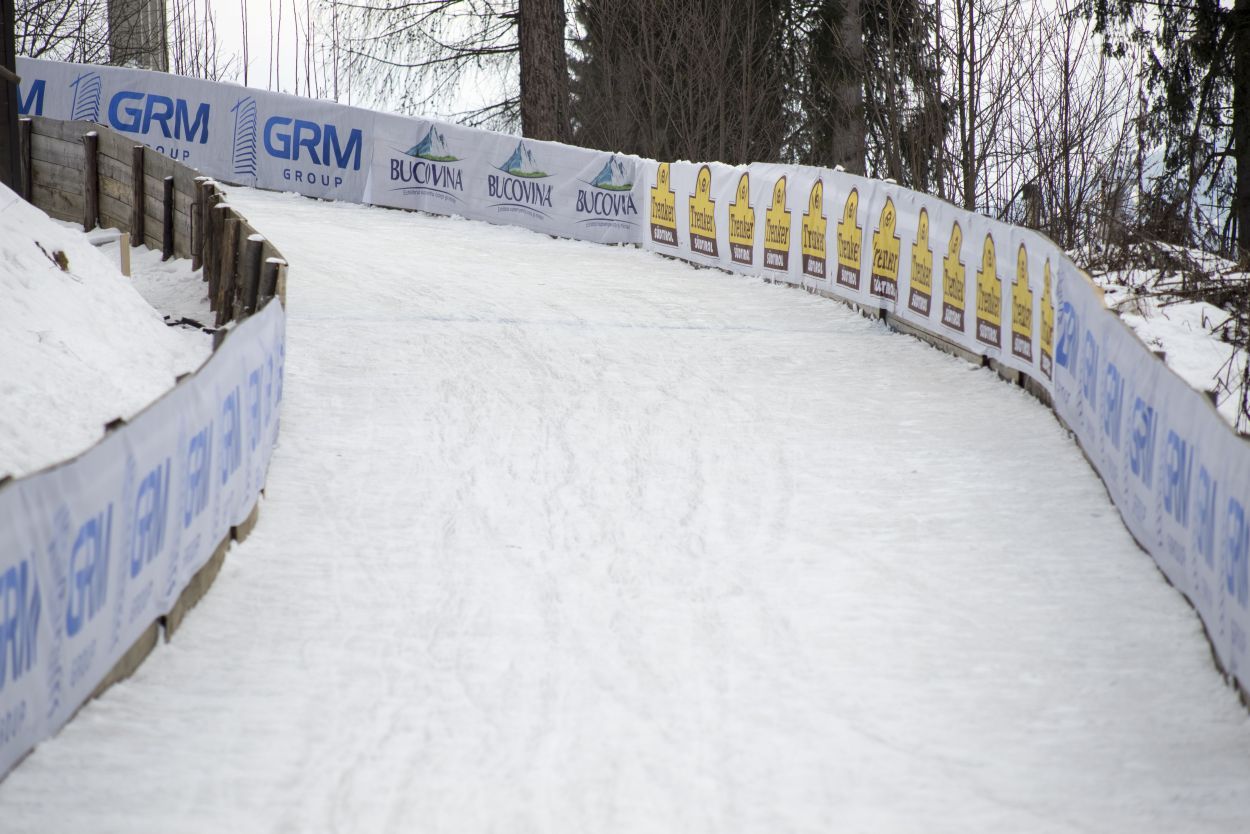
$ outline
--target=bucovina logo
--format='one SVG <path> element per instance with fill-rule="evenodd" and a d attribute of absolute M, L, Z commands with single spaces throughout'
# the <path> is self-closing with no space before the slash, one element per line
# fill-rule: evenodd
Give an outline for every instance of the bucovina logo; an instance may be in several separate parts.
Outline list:
<path fill-rule="evenodd" d="M 448 203 L 457 203 L 460 199 L 458 195 L 463 193 L 463 171 L 457 163 L 461 160 L 450 149 L 444 132 L 439 130 L 437 125 L 431 125 L 415 144 L 404 150 L 391 153 L 389 163 L 389 178 L 392 185 L 391 190 L 407 195 L 430 196 Z"/>
<path fill-rule="evenodd" d="M 821 280 L 826 280 L 827 246 L 827 221 L 823 208 L 823 180 L 817 179 L 810 191 L 806 210 L 801 219 L 801 245 L 803 274 Z"/>
<path fill-rule="evenodd" d="M 532 152 L 521 140 L 511 154 L 498 168 L 501 174 L 492 174 L 487 177 L 487 187 L 489 198 L 499 201 L 491 205 L 502 212 L 527 214 L 537 218 L 548 218 L 545 209 L 552 209 L 552 185 L 540 182 L 551 175 L 541 169 Z"/>
<path fill-rule="evenodd" d="M 909 309 L 925 317 L 930 316 L 932 295 L 933 254 L 929 241 L 929 217 L 925 208 L 921 208 L 919 214 L 916 239 L 912 246 L 910 288 L 908 305 Z"/>
<path fill-rule="evenodd" d="M 749 175 L 745 171 L 739 179 L 735 193 L 735 198 L 729 207 L 729 237 L 731 256 L 733 262 L 749 266 L 753 265 L 755 226 L 756 219 L 755 211 L 749 203 L 750 194 Z"/>
<path fill-rule="evenodd" d="M 987 233 L 984 244 L 981 266 L 976 276 L 976 339 L 983 344 L 994 347 L 1001 347 L 1001 310 L 1002 300 L 1001 279 L 998 275 L 995 245 L 991 235 Z"/>
<path fill-rule="evenodd" d="M 1027 362 L 1033 362 L 1033 352 L 1032 327 L 1034 294 L 1029 286 L 1027 251 L 1024 244 L 1020 244 L 1018 251 L 1016 277 L 1012 287 L 1012 334 L 1011 349 L 1013 355 Z"/>
<path fill-rule="evenodd" d="M 656 183 L 650 190 L 650 222 L 651 238 L 653 242 L 675 247 L 678 245 L 676 227 L 676 196 L 670 185 L 670 164 L 665 162 L 658 165 Z"/>
<path fill-rule="evenodd" d="M 862 229 L 857 220 L 859 195 L 856 187 L 852 189 L 846 200 L 842 217 L 837 226 L 838 262 L 837 283 L 853 290 L 859 290 L 860 284 Z"/>
<path fill-rule="evenodd" d="M 790 248 L 791 218 L 791 211 L 787 209 L 786 178 L 783 174 L 775 183 L 770 207 L 766 210 L 764 248 L 764 266 L 769 269 L 782 272 L 787 271 Z"/>
<path fill-rule="evenodd" d="M 873 234 L 873 260 L 870 278 L 870 293 L 875 296 L 896 302 L 901 242 L 896 233 L 896 210 L 891 198 L 887 198 L 881 212 L 877 231 Z"/>
<path fill-rule="evenodd" d="M 331 188 L 340 187 L 344 181 L 343 172 L 360 171 L 363 137 L 361 129 L 351 128 L 344 143 L 335 124 L 317 122 L 275 114 L 265 121 L 262 133 L 264 151 L 270 157 L 292 163 L 283 169 L 283 178 L 288 181 Z"/>
<path fill-rule="evenodd" d="M 694 192 L 688 199 L 690 245 L 693 252 L 710 257 L 718 257 L 716 237 L 715 212 L 715 201 L 711 198 L 712 176 L 709 166 L 703 165 L 699 170 L 696 177 Z"/>
<path fill-rule="evenodd" d="M 589 188 L 578 188 L 576 212 L 586 216 L 577 222 L 599 227 L 626 227 L 635 225 L 634 219 L 638 214 L 633 196 L 634 174 L 635 170 L 632 162 L 611 155 L 597 175 L 588 184 Z"/>
<path fill-rule="evenodd" d="M 962 248 L 962 230 L 958 222 L 953 222 L 947 253 L 943 261 L 943 299 L 942 324 L 959 332 L 965 332 L 966 267 L 961 258 Z"/>
<path fill-rule="evenodd" d="M 1050 263 L 1048 259 L 1044 265 L 1043 280 L 1043 293 L 1041 302 L 1040 367 L 1047 379 L 1051 379 L 1053 374 L 1054 337 L 1055 327 L 1055 311 L 1052 287 L 1052 280 Z"/>

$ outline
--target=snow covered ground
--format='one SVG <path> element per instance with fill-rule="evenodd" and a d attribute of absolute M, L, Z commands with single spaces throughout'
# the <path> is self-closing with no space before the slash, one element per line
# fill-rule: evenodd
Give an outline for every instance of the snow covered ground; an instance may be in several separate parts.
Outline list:
<path fill-rule="evenodd" d="M 819 297 L 648 255 L 456 220 L 235 190 L 229 199 L 291 259 L 283 429 L 259 526 L 170 645 L 162 646 L 131 680 L 111 690 L 0 783 L 0 827 L 6 832 L 1130 831 L 1243 832 L 1250 829 L 1250 718 L 1216 672 L 1196 616 L 1128 537 L 1100 483 L 1048 410 L 1012 386 Z"/>
<path fill-rule="evenodd" d="M 133 281 L 120 274 L 116 242 L 97 250 L 79 228 L 55 222 L 0 184 L 0 475 L 22 476 L 82 453 L 102 437 L 105 424 L 118 417 L 132 417 L 171 388 L 177 375 L 197 369 L 211 352 L 211 337 L 199 330 L 167 327 L 153 307 L 182 316 L 207 313 L 204 285 L 190 275 L 188 261 L 160 262 L 159 253 L 137 248 L 132 265 Z"/>

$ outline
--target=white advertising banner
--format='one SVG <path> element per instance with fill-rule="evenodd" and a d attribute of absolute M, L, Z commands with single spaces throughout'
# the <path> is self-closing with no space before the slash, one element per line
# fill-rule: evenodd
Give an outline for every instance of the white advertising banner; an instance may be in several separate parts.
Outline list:
<path fill-rule="evenodd" d="M 238 326 L 199 372 L 77 459 L 0 487 L 0 775 L 31 748 L 63 725 L 146 628 L 171 610 L 183 588 L 234 526 L 244 521 L 259 496 L 277 436 L 284 364 L 284 317 L 281 304 L 273 302 Z"/>
<path fill-rule="evenodd" d="M 1047 392 L 1104 479 L 1129 528 L 1197 607 L 1225 667 L 1250 689 L 1246 652 L 1250 482 L 1250 447 L 1224 424 L 1205 400 L 1164 367 L 1102 303 L 1100 295 L 1057 246 L 1036 233 L 973 214 L 929 195 L 833 170 L 792 165 L 659 162 L 241 88 L 140 71 L 23 60 L 20 105 L 23 112 L 100 121 L 226 181 L 522 226 L 553 235 L 606 243 L 632 243 L 672 257 L 794 284 L 872 309 L 1031 378 Z M 222 489 L 213 495 L 234 513 L 244 500 Z M 148 478 L 156 464 L 136 461 L 135 478 Z"/>

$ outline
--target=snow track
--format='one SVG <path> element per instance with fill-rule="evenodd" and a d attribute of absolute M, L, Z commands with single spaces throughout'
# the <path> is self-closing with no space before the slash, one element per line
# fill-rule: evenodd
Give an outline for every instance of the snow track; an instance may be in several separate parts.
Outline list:
<path fill-rule="evenodd" d="M 283 429 L 259 526 L 173 641 L 38 750 L 0 785 L 0 830 L 7 832 L 151 832 L 1250 831 L 1250 721 L 1214 668 L 1196 616 L 1128 536 L 1095 476 L 1046 408 L 994 377 L 812 295 L 625 250 L 551 239 L 515 229 L 238 190 L 230 200 L 292 258 Z"/>

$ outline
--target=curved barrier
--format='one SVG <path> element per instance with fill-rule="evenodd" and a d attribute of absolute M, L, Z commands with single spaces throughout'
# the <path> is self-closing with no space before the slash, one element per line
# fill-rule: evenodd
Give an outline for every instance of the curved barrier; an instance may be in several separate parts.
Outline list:
<path fill-rule="evenodd" d="M 218 319 L 238 322 L 218 334 L 213 353 L 201 368 L 128 422 L 111 423 L 103 440 L 75 459 L 19 479 L 0 482 L 0 778 L 41 740 L 57 732 L 86 701 L 132 671 L 157 644 L 162 625 L 168 637 L 213 580 L 231 542 L 245 537 L 255 523 L 270 456 L 277 439 L 285 352 L 282 262 L 243 220 L 223 205 L 201 235 L 193 234 L 192 211 L 175 212 L 176 205 L 219 205 L 220 196 L 212 182 L 194 181 L 195 172 L 153 155 L 133 154 L 134 168 L 120 166 L 117 154 L 133 150 L 121 137 L 90 124 L 40 120 L 24 130 L 31 172 L 26 190 L 48 213 L 95 227 L 97 219 L 173 251 L 205 257 L 206 272 L 219 277 Z M 165 212 L 143 217 L 144 189 L 162 195 Z M 272 290 L 266 294 L 264 276 L 273 276 Z M 250 285 L 234 275 L 257 275 Z M 175 180 L 182 200 L 173 199 Z"/>
<path fill-rule="evenodd" d="M 1046 400 L 1077 437 L 1134 536 L 1197 609 L 1220 664 L 1245 692 L 1250 685 L 1247 633 L 1250 628 L 1250 449 L 1199 395 L 1166 368 L 1102 303 L 1101 294 L 1053 242 L 1036 233 L 969 213 L 928 195 L 828 169 L 767 164 L 663 163 L 215 83 L 132 70 L 22 60 L 21 108 L 24 112 L 96 120 L 226 181 L 322 197 L 451 214 L 602 243 L 629 243 L 691 262 L 780 281 L 848 302 L 936 344 L 998 369 Z"/>

